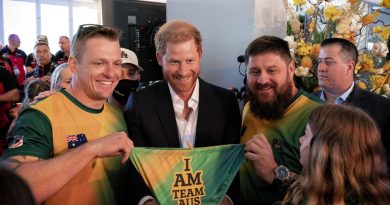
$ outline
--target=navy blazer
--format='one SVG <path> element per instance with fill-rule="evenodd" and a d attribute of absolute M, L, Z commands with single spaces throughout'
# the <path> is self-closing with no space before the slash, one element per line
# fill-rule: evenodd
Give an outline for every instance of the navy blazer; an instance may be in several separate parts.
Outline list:
<path fill-rule="evenodd" d="M 141 90 L 133 95 L 129 97 L 125 111 L 125 118 L 130 137 L 133 141 L 135 146 L 140 147 L 180 147 L 179 134 L 176 122 L 173 104 L 168 85 L 166 81 L 161 81 Z M 199 78 L 199 95 L 198 116 L 195 141 L 195 147 L 202 147 L 229 144 L 238 144 L 240 140 L 240 136 L 241 118 L 237 99 L 233 92 L 227 90 L 208 83 Z M 150 191 L 146 186 L 142 179 L 133 166 L 131 166 L 130 173 L 130 196 L 132 204 L 137 204 L 141 198 L 147 195 L 151 195 Z M 235 204 L 239 204 L 239 182 L 237 176 L 227 194 L 231 197 Z"/>
<path fill-rule="evenodd" d="M 345 104 L 354 106 L 359 108 L 366 112 L 377 124 L 378 128 L 381 133 L 381 138 L 387 153 L 387 161 L 390 162 L 390 100 L 377 94 L 361 89 L 355 84 L 355 85 L 351 93 L 346 100 Z M 321 92 L 315 94 L 320 97 Z"/>

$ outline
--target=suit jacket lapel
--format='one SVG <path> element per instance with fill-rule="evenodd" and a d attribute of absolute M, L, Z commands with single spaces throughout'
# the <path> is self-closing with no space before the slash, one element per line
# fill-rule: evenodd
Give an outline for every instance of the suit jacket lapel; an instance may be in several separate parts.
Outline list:
<path fill-rule="evenodd" d="M 205 137 L 200 133 L 206 133 L 212 128 L 211 126 L 213 121 L 218 120 L 213 118 L 214 114 L 213 115 L 214 110 L 217 110 L 213 107 L 217 104 L 215 102 L 215 98 L 210 87 L 209 87 L 207 83 L 200 79 L 199 80 L 199 95 L 198 116 L 196 132 L 195 145 L 195 147 L 203 146 L 207 145 L 207 141 L 210 139 L 204 139 Z"/>
<path fill-rule="evenodd" d="M 362 93 L 363 91 L 355 84 L 353 89 L 350 95 L 347 100 L 347 104 L 349 104 L 353 105 L 357 107 L 364 108 L 366 107 L 365 101 L 361 99 L 364 97 Z"/>
<path fill-rule="evenodd" d="M 169 147 L 180 147 L 180 145 L 177 126 L 172 101 L 167 82 L 163 81 L 157 90 L 157 101 L 156 103 L 157 111 L 160 121 L 161 125 L 162 125 L 166 140 Z"/>

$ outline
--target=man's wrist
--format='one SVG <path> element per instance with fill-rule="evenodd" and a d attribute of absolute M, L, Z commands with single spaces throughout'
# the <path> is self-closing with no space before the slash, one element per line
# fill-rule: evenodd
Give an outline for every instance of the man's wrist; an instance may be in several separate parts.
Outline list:
<path fill-rule="evenodd" d="M 139 201 L 138 205 L 142 205 L 146 204 L 146 203 L 154 200 L 155 199 L 151 196 L 145 196 Z"/>

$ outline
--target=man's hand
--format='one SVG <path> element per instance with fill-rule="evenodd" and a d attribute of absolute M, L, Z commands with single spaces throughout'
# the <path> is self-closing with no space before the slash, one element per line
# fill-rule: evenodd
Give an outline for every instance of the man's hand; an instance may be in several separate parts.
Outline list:
<path fill-rule="evenodd" d="M 33 76 L 32 76 L 28 78 L 27 78 L 23 81 L 23 85 L 27 86 L 30 82 L 36 79 L 38 79 Z"/>
<path fill-rule="evenodd" d="M 231 199 L 230 201 L 225 195 L 221 203 L 221 205 L 234 205 L 231 203 Z"/>
<path fill-rule="evenodd" d="M 257 134 L 259 135 L 254 135 L 246 144 L 245 148 L 246 152 L 245 156 L 250 160 L 252 161 L 257 175 L 265 181 L 270 184 L 271 184 L 274 178 L 273 170 L 277 165 L 274 158 L 271 145 L 269 143 L 266 137 L 262 134 Z"/>
<path fill-rule="evenodd" d="M 43 75 L 45 76 L 41 77 L 41 80 L 45 81 L 49 83 L 51 83 L 51 75 Z"/>
<path fill-rule="evenodd" d="M 97 158 L 98 157 L 102 157 L 100 158 L 117 156 L 123 154 L 122 160 L 121 161 L 123 164 L 128 160 L 131 150 L 134 146 L 132 141 L 129 138 L 126 132 L 122 131 L 121 132 L 117 132 L 106 136 L 102 138 L 88 142 L 87 145 L 91 147 L 91 149 Z"/>
<path fill-rule="evenodd" d="M 13 118 L 16 118 L 17 117 L 19 113 L 21 108 L 22 108 L 22 103 L 16 103 L 16 107 L 10 108 L 8 111 L 9 116 Z"/>
<path fill-rule="evenodd" d="M 57 91 L 43 91 L 45 92 L 41 92 L 36 96 L 35 96 L 33 101 L 29 103 L 31 104 L 36 102 L 51 95 L 55 93 Z"/>
<path fill-rule="evenodd" d="M 155 199 L 150 199 L 152 200 L 148 200 L 148 201 L 143 204 L 145 205 L 159 205 L 156 201 Z"/>

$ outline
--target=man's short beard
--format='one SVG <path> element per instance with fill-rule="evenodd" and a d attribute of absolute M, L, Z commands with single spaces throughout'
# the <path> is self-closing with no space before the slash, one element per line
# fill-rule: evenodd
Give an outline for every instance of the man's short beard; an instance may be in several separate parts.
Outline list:
<path fill-rule="evenodd" d="M 282 93 L 276 93 L 276 98 L 271 101 L 268 102 L 264 102 L 260 101 L 261 97 L 256 96 L 256 94 L 251 91 L 247 86 L 248 99 L 250 104 L 250 109 L 254 116 L 259 119 L 272 120 L 280 119 L 283 115 L 285 110 L 288 106 L 290 103 L 291 98 L 292 100 L 292 90 L 293 88 L 289 82 L 287 80 L 285 91 Z"/>

